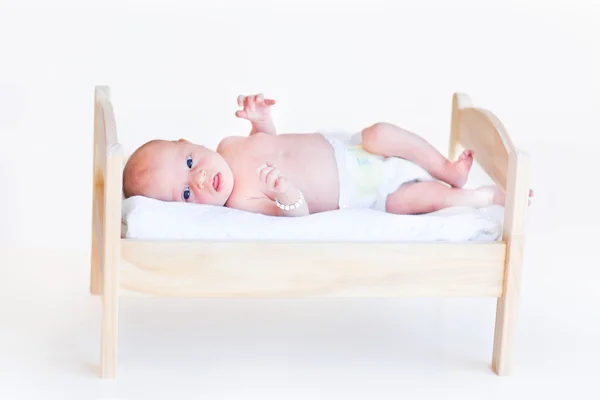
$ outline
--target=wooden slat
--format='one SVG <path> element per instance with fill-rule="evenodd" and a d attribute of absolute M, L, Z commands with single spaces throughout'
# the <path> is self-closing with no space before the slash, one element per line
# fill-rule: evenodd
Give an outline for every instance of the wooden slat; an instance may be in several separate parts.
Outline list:
<path fill-rule="evenodd" d="M 102 184 L 94 185 L 92 215 L 92 232 L 91 255 L 91 274 L 90 278 L 91 282 L 91 294 L 98 295 L 102 293 L 102 266 L 104 262 L 103 251 L 102 251 L 104 244 L 103 224 L 104 204 L 104 187 Z"/>
<path fill-rule="evenodd" d="M 519 152 L 511 153 L 509 167 L 506 212 L 505 217 L 503 237 L 507 244 L 506 268 L 503 286 L 504 288 L 503 295 L 498 299 L 497 304 L 493 358 L 492 364 L 495 371 L 498 375 L 508 375 L 512 362 L 514 328 L 520 291 L 521 272 L 525 239 L 525 220 L 528 207 L 530 183 L 530 162 L 527 154 Z"/>
<path fill-rule="evenodd" d="M 117 353 L 118 323 L 119 266 L 121 238 L 121 203 L 123 160 L 123 148 L 118 144 L 111 144 L 106 148 L 107 165 L 104 189 L 104 213 L 103 217 L 104 223 L 103 258 L 102 271 L 103 283 L 102 312 L 101 373 L 103 378 L 114 378 L 116 373 Z"/>
<path fill-rule="evenodd" d="M 95 158 L 94 167 L 95 178 L 98 184 L 104 182 L 104 176 L 106 168 L 106 129 L 103 104 L 108 101 L 107 96 L 107 89 L 103 90 L 102 87 L 96 87 L 95 94 L 94 128 L 94 141 L 95 145 L 94 158 Z"/>
<path fill-rule="evenodd" d="M 118 144 L 115 119 L 110 97 L 110 89 L 106 86 L 96 86 L 94 101 L 93 176 L 92 234 L 90 288 L 92 294 L 100 294 L 102 289 L 102 269 L 104 253 L 100 250 L 104 244 L 104 222 L 103 215 L 105 206 L 104 201 L 104 183 L 106 179 L 108 158 L 107 149 Z M 121 199 L 118 204 L 114 203 L 114 207 L 121 209 Z M 122 179 L 121 175 L 118 179 Z"/>
<path fill-rule="evenodd" d="M 97 86 L 95 92 L 95 104 L 96 108 L 95 113 L 97 116 L 95 119 L 95 138 L 98 164 L 102 178 L 106 175 L 106 168 L 107 150 L 110 146 L 119 144 L 117 134 L 115 117 L 113 107 L 110 98 L 110 91 L 108 87 L 104 86 Z"/>
<path fill-rule="evenodd" d="M 101 252 L 102 240 L 102 220 L 99 216 L 104 204 L 98 202 L 98 197 L 103 191 L 103 166 L 105 163 L 100 153 L 100 147 L 105 146 L 103 138 L 105 137 L 104 128 L 104 124 L 101 106 L 98 100 L 99 98 L 98 87 L 95 92 L 94 103 L 93 149 L 92 204 L 92 220 L 91 245 L 90 292 L 95 295 L 100 295 L 102 286 L 101 275 Z"/>
<path fill-rule="evenodd" d="M 100 167 L 102 181 L 94 188 L 94 221 L 102 228 L 93 230 L 95 236 L 101 236 L 101 244 L 99 256 L 102 286 L 102 329 L 101 352 L 101 377 L 106 378 L 114 378 L 116 374 L 118 330 L 119 263 L 120 259 L 122 190 L 122 179 L 124 159 L 123 148 L 118 142 L 115 120 L 108 87 L 98 85 L 95 92 L 95 102 L 97 118 L 95 125 L 95 157 Z"/>
<path fill-rule="evenodd" d="M 100 104 L 102 105 L 103 115 L 105 127 L 105 143 L 107 147 L 118 144 L 115 116 L 112 104 L 107 97 L 103 96 L 100 99 Z"/>
<path fill-rule="evenodd" d="M 459 119 L 460 110 L 471 106 L 470 98 L 466 94 L 460 93 L 454 93 L 452 100 L 451 125 L 451 129 L 449 143 L 448 157 L 450 161 L 456 161 L 463 149 L 459 139 L 460 130 Z"/>
<path fill-rule="evenodd" d="M 497 297 L 501 295 L 505 252 L 505 244 L 501 242 L 487 243 L 414 243 L 392 244 L 354 243 L 260 243 L 162 242 L 121 239 L 121 288 L 125 292 L 136 292 L 154 296 L 177 297 L 399 297 L 406 296 Z"/>

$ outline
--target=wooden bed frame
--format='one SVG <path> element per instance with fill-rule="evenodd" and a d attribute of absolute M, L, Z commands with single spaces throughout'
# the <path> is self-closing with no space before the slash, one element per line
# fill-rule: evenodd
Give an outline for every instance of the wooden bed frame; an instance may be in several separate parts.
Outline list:
<path fill-rule="evenodd" d="M 499 375 L 507 375 L 511 366 L 513 333 L 518 300 L 525 233 L 525 219 L 528 203 L 530 176 L 529 156 L 515 148 L 501 122 L 490 111 L 473 107 L 466 94 L 453 94 L 449 158 L 455 160 L 462 147 L 474 149 L 476 161 L 495 182 L 506 190 L 507 197 L 502 239 L 494 242 L 357 243 L 325 242 L 316 243 L 175 241 L 148 241 L 123 238 L 121 228 L 123 166 L 126 159 L 118 138 L 109 87 L 98 85 L 95 89 L 91 266 L 91 293 L 102 297 L 101 377 L 112 378 L 116 376 L 119 297 L 130 294 L 171 297 L 233 297 L 290 298 L 327 297 L 368 298 L 429 296 L 442 297 L 496 297 L 497 303 L 492 369 Z"/>

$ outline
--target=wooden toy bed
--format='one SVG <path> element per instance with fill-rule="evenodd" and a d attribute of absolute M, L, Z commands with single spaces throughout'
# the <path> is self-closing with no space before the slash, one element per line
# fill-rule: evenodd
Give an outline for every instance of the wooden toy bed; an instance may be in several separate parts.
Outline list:
<path fill-rule="evenodd" d="M 130 294 L 177 297 L 232 297 L 291 298 L 327 297 L 366 298 L 430 296 L 441 297 L 497 297 L 496 321 L 491 368 L 499 375 L 508 375 L 511 364 L 512 342 L 523 255 L 530 175 L 529 156 L 515 148 L 501 122 L 491 111 L 473 107 L 465 94 L 453 94 L 449 156 L 453 160 L 463 147 L 474 149 L 476 161 L 496 183 L 506 189 L 507 196 L 502 237 L 499 241 L 487 242 L 361 243 L 327 242 L 151 241 L 122 238 L 122 172 L 126 157 L 118 139 L 114 114 L 108 87 L 98 85 L 95 89 L 91 266 L 91 293 L 102 297 L 101 377 L 115 378 L 117 364 L 119 297 Z"/>

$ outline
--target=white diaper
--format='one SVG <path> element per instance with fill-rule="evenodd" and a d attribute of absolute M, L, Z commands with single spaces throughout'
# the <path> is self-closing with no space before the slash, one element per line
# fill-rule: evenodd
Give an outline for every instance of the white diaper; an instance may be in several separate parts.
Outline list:
<path fill-rule="evenodd" d="M 421 181 L 431 181 L 435 180 L 426 170 L 414 163 L 398 157 L 385 157 L 371 154 L 364 150 L 362 146 L 361 134 L 341 134 L 332 133 L 323 135 L 332 145 L 335 155 L 339 175 L 340 187 L 339 209 L 345 209 L 368 208 L 385 212 L 387 197 L 405 183 Z"/>

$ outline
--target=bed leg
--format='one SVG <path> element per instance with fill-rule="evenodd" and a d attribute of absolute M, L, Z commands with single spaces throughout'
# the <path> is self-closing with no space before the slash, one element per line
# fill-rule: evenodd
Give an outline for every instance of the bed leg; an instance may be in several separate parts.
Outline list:
<path fill-rule="evenodd" d="M 102 378 L 111 379 L 115 378 L 116 373 L 118 338 L 118 313 L 119 299 L 118 292 L 119 288 L 118 275 L 118 265 L 116 259 L 104 264 L 103 279 L 102 312 L 101 367 L 101 374 Z"/>
<path fill-rule="evenodd" d="M 116 372 L 118 341 L 118 314 L 120 282 L 119 271 L 121 244 L 120 232 L 121 210 L 120 198 L 122 187 L 121 182 L 123 165 L 122 149 L 120 145 L 110 145 L 107 151 L 107 170 L 105 183 L 104 224 L 104 233 L 102 265 L 102 331 L 101 354 L 101 372 L 102 378 L 115 379 Z"/>
<path fill-rule="evenodd" d="M 91 256 L 90 291 L 92 295 L 98 295 L 102 294 L 102 274 L 100 254 L 100 246 L 101 232 L 98 232 L 101 228 L 96 220 L 98 218 L 99 212 L 96 202 L 96 200 L 93 200 L 92 212 L 93 216 L 92 227 Z M 98 188 L 94 186 L 94 199 Z"/>
<path fill-rule="evenodd" d="M 92 295 L 98 295 L 102 294 L 101 275 L 101 269 L 99 260 L 99 256 L 97 247 L 94 241 L 95 238 L 92 238 L 91 253 L 91 266 L 90 287 L 90 291 Z"/>
<path fill-rule="evenodd" d="M 513 340 L 515 328 L 516 316 L 519 299 L 519 274 L 516 270 L 520 270 L 521 266 L 522 243 L 513 240 L 510 244 L 512 256 L 510 256 L 512 260 L 507 263 L 507 274 L 509 275 L 505 281 L 505 290 L 504 295 L 497 300 L 495 329 L 494 346 L 492 361 L 492 366 L 494 371 L 497 375 L 504 376 L 509 375 L 512 366 L 513 346 L 514 348 Z"/>
<path fill-rule="evenodd" d="M 498 298 L 497 303 L 492 367 L 496 374 L 502 376 L 508 375 L 512 367 L 513 341 L 520 290 L 521 271 L 523 262 L 525 219 L 529 196 L 529 160 L 527 155 L 516 153 L 509 156 L 509 167 L 507 181 L 506 203 L 503 238 L 507 245 L 504 283 L 502 296 Z"/>

